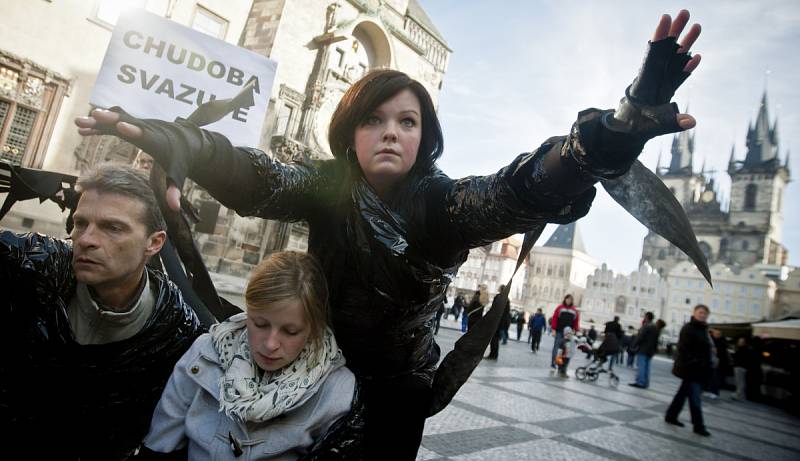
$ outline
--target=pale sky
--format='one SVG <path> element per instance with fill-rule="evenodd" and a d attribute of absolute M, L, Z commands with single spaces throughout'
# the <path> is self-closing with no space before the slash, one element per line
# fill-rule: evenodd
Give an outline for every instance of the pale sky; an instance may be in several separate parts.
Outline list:
<path fill-rule="evenodd" d="M 451 177 L 494 173 L 521 153 L 534 149 L 550 136 L 566 134 L 579 111 L 587 107 L 614 108 L 638 69 L 647 43 L 662 12 L 674 15 L 684 7 L 704 29 L 692 51 L 702 55 L 702 63 L 673 99 L 697 118 L 694 166 L 697 171 L 705 159 L 706 169 L 718 170 L 715 176 L 727 198 L 730 181 L 726 171 L 732 144 L 740 161 L 744 158 L 747 123 L 754 122 L 766 84 L 771 123 L 777 116 L 781 158 L 794 149 L 790 165 L 794 180 L 785 192 L 783 243 L 790 251 L 790 265 L 800 266 L 800 69 L 800 2 L 794 0 L 768 1 L 729 0 L 725 1 L 544 1 L 419 0 L 453 51 L 439 100 L 439 113 L 444 132 L 445 152 L 438 165 Z M 638 265 L 646 229 L 598 188 L 598 195 L 588 216 L 579 221 L 588 252 L 615 271 L 630 272 Z M 653 170 L 660 150 L 663 154 L 662 165 L 668 164 L 672 135 L 650 140 L 639 159 Z M 553 231 L 550 225 L 539 244 Z"/>

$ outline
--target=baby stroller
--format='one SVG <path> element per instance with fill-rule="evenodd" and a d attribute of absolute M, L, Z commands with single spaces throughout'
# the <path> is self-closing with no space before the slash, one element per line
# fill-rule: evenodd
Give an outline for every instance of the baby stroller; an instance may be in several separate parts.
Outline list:
<path fill-rule="evenodd" d="M 601 347 L 595 353 L 593 360 L 587 365 L 576 368 L 575 373 L 576 378 L 581 381 L 589 381 L 593 382 L 598 380 L 600 374 L 608 373 L 609 386 L 616 388 L 619 383 L 619 377 L 612 370 L 608 370 L 603 366 L 606 362 L 607 355 Z"/>

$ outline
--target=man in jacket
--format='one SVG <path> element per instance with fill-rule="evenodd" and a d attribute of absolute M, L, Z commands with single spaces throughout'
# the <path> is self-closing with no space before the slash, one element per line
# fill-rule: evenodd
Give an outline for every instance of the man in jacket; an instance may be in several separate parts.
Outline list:
<path fill-rule="evenodd" d="M 73 217 L 72 244 L 35 233 L 22 235 L 0 231 L 0 283 L 4 292 L 0 303 L 5 329 L 3 339 L 7 355 L 0 367 L 0 419 L 7 429 L 4 438 L 29 456 L 47 459 L 125 459 L 135 450 L 146 433 L 152 413 L 175 363 L 201 332 L 197 317 L 182 299 L 180 292 L 161 273 L 145 268 L 146 260 L 160 251 L 165 238 L 165 224 L 145 176 L 126 166 L 103 166 L 77 180 L 81 196 Z"/>
<path fill-rule="evenodd" d="M 657 322 L 653 322 L 654 316 L 653 312 L 646 312 L 644 319 L 644 323 L 637 336 L 633 341 L 632 347 L 638 349 L 637 356 L 637 366 L 638 370 L 635 382 L 628 385 L 645 389 L 649 387 L 650 365 L 651 361 L 657 350 L 658 344 L 658 337 L 665 324 L 662 319 Z"/>
<path fill-rule="evenodd" d="M 706 322 L 710 312 L 707 306 L 700 304 L 695 306 L 691 320 L 681 330 L 677 347 L 677 354 L 672 373 L 683 380 L 667 411 L 665 417 L 667 423 L 681 427 L 685 425 L 677 419 L 687 398 L 689 399 L 691 418 L 695 433 L 704 436 L 711 436 L 705 427 L 702 414 L 701 401 L 702 388 L 709 382 L 711 375 L 711 353 L 712 347 Z"/>
<path fill-rule="evenodd" d="M 537 311 L 529 322 L 529 328 L 531 332 L 532 339 L 531 344 L 531 348 L 533 352 L 538 352 L 541 339 L 543 333 L 546 329 L 546 320 L 541 308 L 537 308 Z"/>
<path fill-rule="evenodd" d="M 579 331 L 579 311 L 573 304 L 573 295 L 567 294 L 564 298 L 561 305 L 556 308 L 551 321 L 551 326 L 554 333 L 554 340 L 551 361 L 551 369 L 557 370 L 556 359 L 559 346 L 563 338 L 563 332 L 565 327 L 570 327 L 574 333 Z"/>

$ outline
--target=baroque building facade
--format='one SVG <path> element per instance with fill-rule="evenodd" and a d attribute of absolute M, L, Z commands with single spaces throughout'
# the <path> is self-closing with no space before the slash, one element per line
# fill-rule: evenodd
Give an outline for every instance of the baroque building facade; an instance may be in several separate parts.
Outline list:
<path fill-rule="evenodd" d="M 620 323 L 624 329 L 631 327 L 638 329 L 646 312 L 651 311 L 658 318 L 664 318 L 668 292 L 668 286 L 665 278 L 661 277 L 656 270 L 651 267 L 645 262 L 635 271 L 627 275 L 621 274 L 616 274 L 604 264 L 588 277 L 581 307 L 582 319 L 586 322 L 593 322 L 600 325 L 612 320 L 617 315 L 620 319 Z"/>
<path fill-rule="evenodd" d="M 470 250 L 467 261 L 461 266 L 457 275 L 448 289 L 447 297 L 451 304 L 457 295 L 462 295 L 468 303 L 472 296 L 481 285 L 485 285 L 490 301 L 500 290 L 500 286 L 508 282 L 515 269 L 521 246 L 521 242 L 516 237 L 510 237 L 485 246 Z M 526 309 L 524 281 L 526 280 L 526 264 L 523 264 L 515 276 L 509 296 L 509 300 L 513 308 L 521 311 Z"/>

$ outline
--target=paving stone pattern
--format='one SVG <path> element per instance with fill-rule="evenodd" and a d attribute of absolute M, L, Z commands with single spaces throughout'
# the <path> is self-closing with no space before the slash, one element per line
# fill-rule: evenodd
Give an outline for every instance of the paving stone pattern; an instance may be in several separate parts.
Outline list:
<path fill-rule="evenodd" d="M 501 348 L 499 360 L 484 360 L 447 408 L 427 421 L 417 461 L 537 460 L 677 460 L 800 460 L 800 419 L 773 407 L 746 402 L 733 402 L 726 390 L 717 401 L 703 399 L 703 410 L 710 437 L 702 437 L 692 433 L 687 404 L 679 418 L 687 424 L 682 428 L 666 424 L 662 417 L 680 382 L 670 374 L 671 360 L 657 356 L 652 363 L 651 388 L 644 390 L 626 386 L 634 380 L 635 370 L 618 366 L 614 369 L 620 377 L 619 388 L 610 387 L 605 374 L 595 383 L 583 383 L 574 378 L 573 369 L 588 362 L 582 355 L 572 359 L 569 379 L 562 379 L 550 372 L 549 366 L 552 337 L 544 337 L 538 354 L 531 353 L 528 343 L 511 340 Z M 461 334 L 458 330 L 448 328 L 452 322 L 444 322 L 437 339 L 444 356 Z"/>

